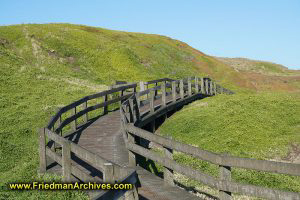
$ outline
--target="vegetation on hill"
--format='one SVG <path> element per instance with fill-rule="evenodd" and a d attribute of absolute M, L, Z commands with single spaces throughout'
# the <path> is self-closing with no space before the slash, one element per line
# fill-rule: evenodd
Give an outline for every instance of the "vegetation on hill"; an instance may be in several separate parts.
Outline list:
<path fill-rule="evenodd" d="M 282 161 L 287 162 L 300 163 L 300 126 L 300 107 L 299 94 L 271 93 L 260 93 L 256 94 L 246 94 L 220 95 L 192 103 L 170 117 L 159 129 L 159 134 L 171 136 L 174 139 L 207 150 L 218 153 L 224 153 L 240 157 Z M 235 169 L 233 171 L 233 179 L 237 181 L 262 186 L 300 192 L 300 178 L 288 176 L 257 172 L 250 170 Z M 187 164 L 214 176 L 218 176 L 218 167 L 214 165 L 180 154 L 176 154 L 175 159 L 182 163 Z M 191 179 L 187 183 L 193 185 Z"/>
<path fill-rule="evenodd" d="M 134 81 L 155 79 L 164 77 L 179 78 L 198 75 L 209 76 L 218 81 L 223 85 L 231 89 L 245 93 L 257 89 L 256 80 L 250 79 L 244 74 L 236 71 L 230 66 L 189 46 L 182 42 L 163 36 L 148 34 L 121 32 L 79 25 L 63 24 L 22 24 L 24 25 L 4 26 L 0 27 L 0 105 L 2 117 L 0 121 L 0 187 L 9 182 L 20 182 L 38 180 L 57 180 L 56 176 L 39 177 L 37 173 L 38 165 L 38 142 L 37 128 L 43 127 L 58 108 L 86 95 L 104 90 L 116 80 Z M 50 192 L 27 191 L 19 192 L 6 192 L 0 191 L 0 198 L 8 199 L 49 198 L 55 199 L 60 198 L 64 199 L 69 198 L 79 199 L 83 198 L 83 194 L 79 192 L 59 192 L 54 194 Z M 280 87 L 271 89 L 283 89 L 288 88 L 294 91 L 299 89 L 299 85 L 294 82 L 287 81 L 286 83 L 279 83 Z"/>

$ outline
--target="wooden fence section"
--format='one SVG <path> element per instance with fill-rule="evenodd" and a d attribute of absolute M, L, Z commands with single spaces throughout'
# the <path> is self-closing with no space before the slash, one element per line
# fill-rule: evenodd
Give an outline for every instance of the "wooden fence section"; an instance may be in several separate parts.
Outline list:
<path fill-rule="evenodd" d="M 161 79 L 140 83 L 140 92 L 136 93 L 137 83 L 128 83 L 121 81 L 110 89 L 102 92 L 84 97 L 70 104 L 59 109 L 57 113 L 53 116 L 45 128 L 40 129 L 39 138 L 40 168 L 40 172 L 45 173 L 47 166 L 46 155 L 63 167 L 62 168 L 63 181 L 69 182 L 73 176 L 83 182 L 98 181 L 122 183 L 126 181 L 135 185 L 137 183 L 136 172 L 129 168 L 124 168 L 93 153 L 87 150 L 67 139 L 67 136 L 74 133 L 83 126 L 88 126 L 93 120 L 89 113 L 97 111 L 98 116 L 104 115 L 108 113 L 108 106 L 113 104 L 117 110 L 121 104 L 122 118 L 126 119 L 126 123 L 139 121 L 140 122 L 150 120 L 149 116 L 165 111 L 154 107 L 154 99 L 161 99 L 163 109 L 171 106 L 169 105 L 179 105 L 197 95 L 202 94 L 208 96 L 223 93 L 231 94 L 232 92 L 214 83 L 208 78 L 200 78 L 195 77 L 181 80 Z M 78 158 L 87 163 L 98 171 L 103 174 L 93 177 L 78 163 L 72 158 Z M 108 191 L 96 195 L 97 199 L 104 199 L 110 197 L 116 198 L 122 196 L 127 191 L 119 192 Z M 135 166 L 134 153 L 130 153 L 131 159 L 129 158 L 130 166 Z M 151 113 L 143 116 L 140 115 L 140 106 L 149 107 L 148 111 L 144 109 L 144 114 Z M 136 190 L 133 190 L 131 195 L 132 199 L 136 199 L 137 195 Z M 132 141 L 129 143 L 134 143 L 134 139 L 129 133 L 127 140 Z M 170 103 L 169 98 L 172 93 L 173 98 Z M 96 110 L 103 109 L 102 113 Z M 70 132 L 65 133 L 65 129 Z M 68 130 L 70 125 L 71 131 Z M 180 98 L 176 96 L 180 94 Z M 148 98 L 144 98 L 146 94 Z"/>
<path fill-rule="evenodd" d="M 227 200 L 232 198 L 231 193 L 234 193 L 271 199 L 300 199 L 300 194 L 298 193 L 277 190 L 234 182 L 231 178 L 231 169 L 234 167 L 281 174 L 300 176 L 300 164 L 295 164 L 279 162 L 242 158 L 226 155 L 222 155 L 207 151 L 160 136 L 144 130 L 140 128 L 154 120 L 157 117 L 173 109 L 173 107 L 191 98 L 200 94 L 210 95 L 214 95 L 218 93 L 223 93 L 232 94 L 233 92 L 225 89 L 208 79 L 198 78 L 193 79 L 189 78 L 186 80 L 165 80 L 159 85 L 154 81 L 146 84 L 156 84 L 153 88 L 144 90 L 133 95 L 123 103 L 120 110 L 121 114 L 123 132 L 127 148 L 129 151 L 129 162 L 131 166 L 136 166 L 136 154 L 157 162 L 164 166 L 164 176 L 166 183 L 173 184 L 173 172 L 175 171 L 219 190 L 221 199 Z M 172 153 L 174 150 L 214 164 L 219 166 L 220 175 L 218 179 L 187 166 L 178 163 L 172 159 Z M 165 156 L 160 156 L 151 151 L 146 147 L 140 144 L 141 139 L 161 145 L 165 150 Z M 155 107 L 153 102 L 157 98 L 161 98 L 161 104 Z M 149 108 L 145 111 L 144 107 L 139 106 L 144 102 L 147 102 Z M 147 99 L 140 100 L 141 96 L 149 94 Z M 167 87 L 171 89 L 171 92 L 166 92 Z M 142 116 L 142 111 L 147 114 Z M 158 90 L 162 93 L 158 95 Z M 154 95 L 156 94 L 160 97 Z"/>

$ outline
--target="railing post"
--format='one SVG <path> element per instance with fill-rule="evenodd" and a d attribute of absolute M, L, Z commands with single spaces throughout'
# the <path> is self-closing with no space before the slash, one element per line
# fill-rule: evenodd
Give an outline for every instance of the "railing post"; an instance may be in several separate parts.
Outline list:
<path fill-rule="evenodd" d="M 129 157 L 129 167 L 135 167 L 136 165 L 136 157 L 134 153 L 130 151 L 128 152 L 129 154 L 128 153 Z M 128 132 L 128 142 L 134 144 L 135 144 L 135 138 L 132 134 Z"/>
<path fill-rule="evenodd" d="M 220 89 L 220 93 L 223 94 L 224 93 L 223 88 L 221 85 Z"/>
<path fill-rule="evenodd" d="M 161 84 L 162 98 L 162 107 L 166 106 L 166 86 L 165 82 L 162 82 Z"/>
<path fill-rule="evenodd" d="M 131 112 L 131 116 L 132 118 L 130 120 L 131 123 L 135 123 L 137 119 L 136 114 L 137 111 L 134 109 L 134 106 L 133 99 L 129 99 L 129 103 Z"/>
<path fill-rule="evenodd" d="M 180 82 L 180 98 L 183 99 L 184 97 L 184 88 L 183 79 L 181 79 Z"/>
<path fill-rule="evenodd" d="M 190 76 L 189 78 L 188 76 L 188 96 L 191 96 L 192 94 L 191 80 Z"/>
<path fill-rule="evenodd" d="M 62 144 L 62 167 L 63 181 L 66 182 L 70 182 L 71 180 L 71 152 L 70 141 L 64 141 Z"/>
<path fill-rule="evenodd" d="M 210 94 L 209 93 L 208 79 L 205 80 L 206 91 L 206 95 Z"/>
<path fill-rule="evenodd" d="M 140 107 L 140 97 L 139 93 L 135 93 L 137 94 L 135 95 L 136 97 L 136 99 L 137 103 L 139 109 Z"/>
<path fill-rule="evenodd" d="M 198 81 L 198 77 L 195 77 L 195 92 L 196 94 L 199 93 L 199 88 Z"/>
<path fill-rule="evenodd" d="M 88 120 L 88 111 L 84 116 L 84 122 L 86 123 Z M 82 104 L 83 110 L 87 108 L 87 101 L 86 101 Z"/>
<path fill-rule="evenodd" d="M 103 180 L 104 183 L 112 183 L 110 184 L 114 183 L 115 179 L 114 181 L 114 167 L 112 163 L 104 163 L 104 167 Z"/>
<path fill-rule="evenodd" d="M 214 84 L 214 95 L 217 95 L 217 86 L 215 81 Z"/>
<path fill-rule="evenodd" d="M 213 83 L 211 79 L 210 82 L 210 95 L 213 95 Z"/>
<path fill-rule="evenodd" d="M 231 181 L 231 167 L 227 166 L 223 166 L 221 165 L 219 166 L 220 172 L 220 179 L 224 181 Z M 231 192 L 225 191 L 220 190 L 219 193 L 220 199 L 223 200 L 230 200 L 232 199 Z"/>
<path fill-rule="evenodd" d="M 155 95 L 153 96 L 157 96 L 158 94 L 158 90 L 155 90 Z M 157 81 L 155 84 L 155 87 L 159 86 L 158 85 Z"/>
<path fill-rule="evenodd" d="M 204 94 L 205 94 L 204 85 L 204 78 L 202 76 L 201 81 L 201 93 Z"/>
<path fill-rule="evenodd" d="M 150 113 L 154 113 L 154 91 L 150 91 Z"/>
<path fill-rule="evenodd" d="M 104 108 L 104 115 L 108 113 L 108 105 L 105 105 Z M 108 101 L 108 97 L 107 93 L 104 97 L 104 102 L 107 102 Z"/>
<path fill-rule="evenodd" d="M 145 90 L 145 86 L 143 81 L 140 81 L 139 85 L 140 83 L 140 92 Z"/>
<path fill-rule="evenodd" d="M 75 131 L 76 131 L 77 127 L 77 119 L 75 119 L 74 121 L 73 119 L 72 126 L 72 130 Z M 72 115 L 75 115 L 76 113 L 76 105 L 72 110 Z"/>
<path fill-rule="evenodd" d="M 172 97 L 174 103 L 176 100 L 176 85 L 175 81 L 172 81 Z"/>
<path fill-rule="evenodd" d="M 40 130 L 39 128 L 39 156 L 40 160 L 39 167 L 39 173 L 45 173 L 46 171 L 46 165 L 47 167 L 46 158 L 46 151 L 45 134 L 45 128 L 41 128 Z"/>
<path fill-rule="evenodd" d="M 164 167 L 164 183 L 167 185 L 174 185 L 174 183 L 173 170 L 166 167 Z M 165 157 L 168 159 L 173 159 L 173 150 L 166 147 L 162 147 L 164 148 Z"/>

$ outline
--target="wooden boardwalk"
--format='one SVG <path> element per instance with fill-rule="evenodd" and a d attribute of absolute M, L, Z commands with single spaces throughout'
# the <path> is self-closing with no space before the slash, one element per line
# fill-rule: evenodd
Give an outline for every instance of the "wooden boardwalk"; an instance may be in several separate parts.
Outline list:
<path fill-rule="evenodd" d="M 124 140 L 121 132 L 120 131 L 121 126 L 121 122 L 119 110 L 110 112 L 110 113 L 101 117 L 97 120 L 81 133 L 78 144 L 84 148 L 88 150 L 97 154 L 106 159 L 122 166 L 128 166 L 128 150 L 126 149 Z M 199 198 L 176 186 L 171 186 L 165 185 L 163 179 L 151 173 L 140 167 L 138 167 L 137 170 L 141 184 L 141 186 L 138 190 L 140 199 L 148 199 L 167 200 L 176 199 L 180 200 L 191 199 L 199 199 Z M 155 105 L 161 105 L 161 99 L 154 101 Z M 148 109 L 148 105 L 146 105 L 142 111 Z M 167 99 L 171 100 L 171 96 Z"/>

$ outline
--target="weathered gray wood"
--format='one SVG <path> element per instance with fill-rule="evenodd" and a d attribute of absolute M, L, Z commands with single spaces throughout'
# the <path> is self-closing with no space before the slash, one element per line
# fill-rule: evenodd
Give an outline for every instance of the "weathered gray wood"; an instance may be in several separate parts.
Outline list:
<path fill-rule="evenodd" d="M 152 90 L 150 93 L 150 113 L 154 113 L 154 93 Z"/>
<path fill-rule="evenodd" d="M 95 178 L 94 178 L 78 168 L 72 165 L 71 166 L 71 173 L 82 181 L 87 182 L 91 181 L 95 181 Z M 46 151 L 47 155 L 48 156 L 60 165 L 62 166 L 62 157 L 50 149 L 51 148 L 46 147 Z"/>
<path fill-rule="evenodd" d="M 64 141 L 62 144 L 62 164 L 63 180 L 65 182 L 69 182 L 71 179 L 71 151 L 70 142 L 68 141 Z"/>
<path fill-rule="evenodd" d="M 174 81 L 172 81 L 172 99 L 174 103 L 176 100 L 176 82 Z"/>
<path fill-rule="evenodd" d="M 39 166 L 39 173 L 43 174 L 44 173 L 46 172 L 47 163 L 46 162 L 46 152 L 45 135 L 45 128 L 41 128 L 40 130 L 39 128 L 39 161 L 40 159 Z"/>
<path fill-rule="evenodd" d="M 188 96 L 191 96 L 192 94 L 192 90 L 191 79 L 192 78 L 188 77 Z"/>
<path fill-rule="evenodd" d="M 212 83 L 214 84 L 213 89 L 214 87 L 214 95 L 217 95 L 217 87 L 216 82 Z"/>
<path fill-rule="evenodd" d="M 180 98 L 183 99 L 184 97 L 184 87 L 183 80 L 180 80 L 180 87 L 179 85 L 180 91 Z"/>
<path fill-rule="evenodd" d="M 75 118 L 72 123 L 72 130 L 75 131 L 76 131 L 77 127 L 77 118 Z M 75 106 L 72 110 L 72 114 L 73 116 L 76 115 L 76 108 Z"/>
<path fill-rule="evenodd" d="M 204 80 L 201 76 L 201 93 L 204 94 L 205 94 L 204 84 Z"/>
<path fill-rule="evenodd" d="M 220 178 L 222 181 L 226 181 L 230 182 L 231 180 L 231 168 L 228 166 L 221 166 L 223 165 L 219 166 L 220 170 Z M 231 192 L 227 191 L 220 190 L 219 192 L 220 198 L 222 200 L 230 200 L 232 199 Z"/>
<path fill-rule="evenodd" d="M 151 151 L 147 149 L 141 147 L 135 144 L 129 143 L 127 144 L 128 149 L 136 153 L 145 157 L 161 164 L 164 166 L 174 170 L 175 171 L 210 186 L 223 191 L 229 191 L 233 193 L 237 193 L 265 198 L 272 199 L 300 199 L 299 193 L 289 192 L 260 187 L 244 184 L 233 182 L 226 181 L 222 180 L 217 180 L 217 179 L 206 174 L 196 170 L 190 167 L 179 164 L 175 161 L 162 157 Z"/>
<path fill-rule="evenodd" d="M 206 79 L 205 82 L 205 94 L 208 95 L 209 94 L 209 90 L 208 79 Z"/>
<path fill-rule="evenodd" d="M 114 183 L 114 167 L 112 163 L 104 163 L 104 167 L 103 180 L 106 183 Z"/>
<path fill-rule="evenodd" d="M 140 92 L 145 90 L 145 86 L 143 81 L 141 81 L 139 82 L 140 88 Z"/>
<path fill-rule="evenodd" d="M 209 81 L 210 95 L 213 95 L 213 85 L 212 80 Z"/>
<path fill-rule="evenodd" d="M 220 93 L 223 94 L 224 93 L 223 88 L 221 85 L 220 91 L 221 89 Z"/>
<path fill-rule="evenodd" d="M 199 93 L 199 88 L 198 77 L 195 77 L 195 93 Z"/>
<path fill-rule="evenodd" d="M 105 105 L 104 108 L 104 112 L 102 113 L 107 114 L 108 112 L 108 105 Z M 108 95 L 107 93 L 104 97 L 104 102 L 107 102 L 108 100 Z"/>
<path fill-rule="evenodd" d="M 161 84 L 162 98 L 162 105 L 163 107 L 166 106 L 166 87 L 165 82 L 162 82 Z"/>
<path fill-rule="evenodd" d="M 136 158 L 135 154 L 131 151 L 129 151 L 129 167 L 135 167 L 136 165 Z M 133 135 L 129 133 L 128 134 L 128 143 L 133 143 L 134 145 L 135 141 L 134 135 Z"/>
<path fill-rule="evenodd" d="M 84 122 L 86 122 L 88 121 L 88 112 L 83 116 Z M 84 111 L 87 107 L 87 101 L 83 103 L 82 106 L 82 107 Z"/>
<path fill-rule="evenodd" d="M 170 185 L 174 185 L 174 179 L 173 170 L 167 167 L 164 167 L 164 180 L 165 184 Z M 171 159 L 172 161 L 173 157 L 173 150 L 169 148 L 165 147 L 164 148 L 165 157 L 168 159 Z"/>
<path fill-rule="evenodd" d="M 288 163 L 279 162 L 263 160 L 259 160 L 248 158 L 241 158 L 228 155 L 222 155 L 203 150 L 196 147 L 178 142 L 158 135 L 154 135 L 146 131 L 136 127 L 130 124 L 123 126 L 127 131 L 133 134 L 148 140 L 159 144 L 172 149 L 175 150 L 192 155 L 200 159 L 219 165 L 235 167 L 255 170 L 275 173 L 279 173 L 283 174 L 300 176 L 300 164 Z"/>
<path fill-rule="evenodd" d="M 95 154 L 74 143 L 71 143 L 71 150 L 75 155 L 91 164 L 96 168 L 102 170 L 104 170 L 104 163 L 105 163 L 108 161 L 98 155 Z"/>

